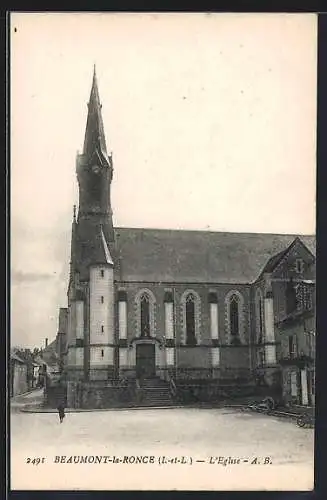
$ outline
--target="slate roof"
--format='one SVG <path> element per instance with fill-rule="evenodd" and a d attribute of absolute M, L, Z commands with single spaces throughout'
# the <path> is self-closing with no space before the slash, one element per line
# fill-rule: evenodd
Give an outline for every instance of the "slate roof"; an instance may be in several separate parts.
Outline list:
<path fill-rule="evenodd" d="M 285 251 L 298 235 L 294 235 L 254 233 L 238 233 L 199 231 L 133 228 L 116 228 L 115 232 L 117 247 L 120 263 L 121 281 L 180 283 L 229 283 L 240 284 L 251 283 L 257 279 L 269 260 L 276 255 Z M 315 236 L 298 236 L 314 255 L 315 253 Z"/>
<path fill-rule="evenodd" d="M 297 236 L 293 241 L 287 248 L 276 254 L 268 260 L 268 261 L 262 272 L 262 273 L 266 272 L 267 273 L 272 272 L 279 263 L 283 258 L 294 246 L 294 245 L 299 239 Z M 309 248 L 309 245 L 307 245 L 311 253 L 315 253 L 312 251 L 314 250 Z"/>
<path fill-rule="evenodd" d="M 88 159 L 96 152 L 99 157 L 100 163 L 102 163 L 101 155 L 108 162 L 107 150 L 102 117 L 101 110 L 101 105 L 99 96 L 97 80 L 95 66 L 94 68 L 93 79 L 89 102 L 88 105 L 88 112 L 84 143 L 83 154 Z"/>
<path fill-rule="evenodd" d="M 83 280 L 88 278 L 88 267 L 92 264 L 113 264 L 113 259 L 112 259 L 105 235 L 107 229 L 105 225 L 95 224 L 92 220 L 84 219 L 76 225 L 74 236 L 74 240 L 71 244 L 74 246 L 73 257 L 76 267 L 80 273 L 80 279 Z"/>

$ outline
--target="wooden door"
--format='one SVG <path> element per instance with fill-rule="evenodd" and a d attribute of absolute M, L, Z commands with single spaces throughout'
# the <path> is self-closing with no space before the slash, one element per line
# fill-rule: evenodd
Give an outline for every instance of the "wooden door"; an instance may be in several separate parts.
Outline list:
<path fill-rule="evenodd" d="M 141 344 L 136 346 L 136 370 L 138 378 L 150 378 L 155 376 L 155 344 Z"/>

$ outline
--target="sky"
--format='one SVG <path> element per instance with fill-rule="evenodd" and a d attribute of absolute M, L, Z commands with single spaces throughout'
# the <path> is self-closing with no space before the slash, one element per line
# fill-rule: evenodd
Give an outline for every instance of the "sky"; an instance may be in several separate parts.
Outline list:
<path fill-rule="evenodd" d="M 247 232 L 314 234 L 315 227 L 317 22 L 315 14 L 172 14 L 12 13 L 11 18 L 11 125 L 11 344 L 31 347 L 44 345 L 45 338 L 54 340 L 58 325 L 58 308 L 66 306 L 73 204 L 79 204 L 75 168 L 76 152 L 82 149 L 94 63 L 96 67 L 108 151 L 113 152 L 114 174 L 112 189 L 112 205 L 115 225 L 122 227 L 147 227 Z"/>

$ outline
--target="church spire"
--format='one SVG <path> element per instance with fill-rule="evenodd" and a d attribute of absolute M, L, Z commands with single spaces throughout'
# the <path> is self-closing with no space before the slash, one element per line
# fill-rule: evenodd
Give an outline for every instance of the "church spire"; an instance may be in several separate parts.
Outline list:
<path fill-rule="evenodd" d="M 92 84 L 89 102 L 84 145 L 82 154 L 77 154 L 76 161 L 76 169 L 79 188 L 79 202 L 77 222 L 77 226 L 79 226 L 79 234 L 83 233 L 90 233 L 90 229 L 85 227 L 90 223 L 94 227 L 101 223 L 103 227 L 103 231 L 108 243 L 114 241 L 114 235 L 111 202 L 111 186 L 113 175 L 113 167 L 112 156 L 107 154 L 103 123 L 101 113 L 101 105 L 99 96 L 96 71 L 94 66 Z M 81 221 L 85 221 L 83 223 L 81 229 Z M 94 239 L 90 235 L 90 239 Z"/>
<path fill-rule="evenodd" d="M 108 163 L 108 159 L 104 129 L 101 110 L 102 106 L 100 102 L 96 72 L 96 68 L 94 64 L 92 85 L 88 107 L 88 114 L 84 141 L 83 154 L 90 159 L 95 153 Z"/>

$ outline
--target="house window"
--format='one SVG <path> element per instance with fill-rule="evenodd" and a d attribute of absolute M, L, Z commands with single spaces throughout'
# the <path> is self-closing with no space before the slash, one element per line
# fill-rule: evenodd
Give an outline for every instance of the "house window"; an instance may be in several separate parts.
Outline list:
<path fill-rule="evenodd" d="M 305 332 L 306 336 L 306 350 L 309 357 L 314 358 L 315 354 L 315 335 L 313 331 L 307 331 Z"/>
<path fill-rule="evenodd" d="M 104 276 L 104 270 L 101 270 L 100 273 L 101 278 L 105 277 Z"/>
<path fill-rule="evenodd" d="M 101 352 L 101 356 L 103 359 L 104 355 L 104 351 L 102 348 Z"/>
<path fill-rule="evenodd" d="M 101 296 L 101 302 L 103 305 L 104 301 L 104 296 Z"/>
<path fill-rule="evenodd" d="M 265 365 L 265 353 L 263 349 L 264 348 L 260 348 L 260 350 L 258 352 L 258 366 L 261 367 Z"/>
<path fill-rule="evenodd" d="M 186 344 L 189 345 L 196 345 L 195 324 L 195 298 L 193 294 L 189 293 L 186 298 L 186 304 L 185 308 L 186 316 Z"/>
<path fill-rule="evenodd" d="M 297 339 L 296 335 L 290 335 L 288 339 L 289 343 L 289 356 L 291 359 L 296 357 L 297 355 Z"/>
<path fill-rule="evenodd" d="M 140 300 L 141 308 L 141 331 L 140 333 L 141 337 L 146 337 L 150 336 L 150 303 L 149 296 L 145 293 L 143 293 L 141 297 L 141 302 Z"/>
<path fill-rule="evenodd" d="M 105 326 L 101 325 L 101 332 L 104 333 L 104 327 Z"/>
<path fill-rule="evenodd" d="M 302 274 L 304 269 L 304 263 L 302 259 L 296 259 L 295 264 L 295 269 L 298 274 Z"/>

